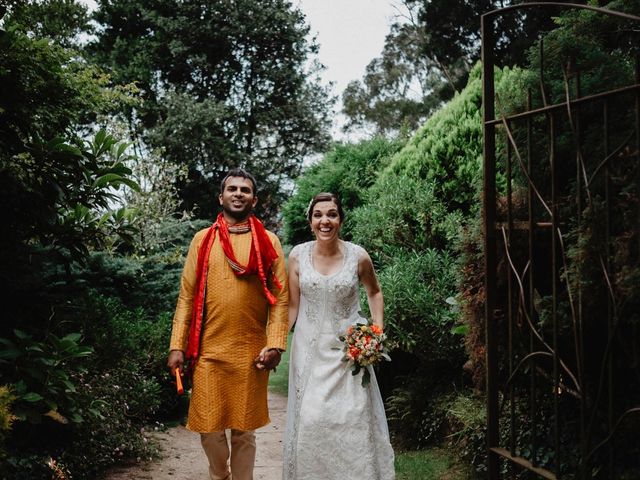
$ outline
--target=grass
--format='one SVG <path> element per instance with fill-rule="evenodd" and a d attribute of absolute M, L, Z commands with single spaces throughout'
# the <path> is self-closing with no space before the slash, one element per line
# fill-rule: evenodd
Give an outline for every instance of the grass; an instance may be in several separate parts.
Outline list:
<path fill-rule="evenodd" d="M 271 372 L 269 376 L 269 388 L 275 392 L 287 396 L 288 388 L 288 379 L 289 355 L 291 344 L 292 333 L 290 333 L 287 340 L 287 350 L 282 354 L 281 361 L 275 372 Z"/>
<path fill-rule="evenodd" d="M 435 448 L 417 451 L 397 452 L 395 458 L 396 480 L 466 480 L 470 478 L 469 473 L 461 466 L 456 464 L 454 459 L 449 453 L 444 450 Z"/>

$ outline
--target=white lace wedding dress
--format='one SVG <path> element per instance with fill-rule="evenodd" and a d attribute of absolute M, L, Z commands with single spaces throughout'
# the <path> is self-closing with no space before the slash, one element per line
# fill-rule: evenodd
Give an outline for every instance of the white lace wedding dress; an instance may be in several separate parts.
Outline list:
<path fill-rule="evenodd" d="M 358 269 L 358 259 L 365 251 L 355 244 L 344 242 L 344 256 L 342 268 L 332 275 L 322 275 L 313 268 L 311 253 L 314 242 L 309 242 L 295 247 L 290 254 L 299 262 L 300 302 L 290 355 L 288 408 L 285 434 L 283 480 L 394 480 L 394 455 L 390 442 L 384 407 L 374 372 L 370 366 L 371 382 L 366 388 L 361 385 L 362 372 L 353 377 L 349 364 L 342 361 L 344 353 L 338 337 L 344 333 L 349 325 L 365 320 L 360 317 Z"/>

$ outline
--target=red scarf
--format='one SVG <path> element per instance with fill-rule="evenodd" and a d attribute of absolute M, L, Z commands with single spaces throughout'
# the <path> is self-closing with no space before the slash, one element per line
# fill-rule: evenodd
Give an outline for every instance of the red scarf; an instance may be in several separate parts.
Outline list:
<path fill-rule="evenodd" d="M 278 255 L 272 244 L 262 223 L 253 215 L 249 216 L 248 223 L 231 227 L 231 231 L 243 232 L 251 230 L 252 240 L 248 264 L 244 267 L 235 257 L 229 236 L 229 228 L 223 214 L 219 214 L 216 221 L 208 230 L 198 251 L 196 274 L 196 287 L 192 310 L 192 315 L 186 353 L 186 358 L 191 361 L 192 366 L 199 354 L 199 348 L 203 319 L 205 292 L 210 252 L 218 229 L 221 244 L 229 265 L 237 276 L 241 276 L 257 274 L 262 283 L 264 295 L 271 306 L 277 301 L 273 294 L 268 289 L 266 272 L 270 271 L 275 285 L 279 290 L 283 287 L 271 268 Z"/>

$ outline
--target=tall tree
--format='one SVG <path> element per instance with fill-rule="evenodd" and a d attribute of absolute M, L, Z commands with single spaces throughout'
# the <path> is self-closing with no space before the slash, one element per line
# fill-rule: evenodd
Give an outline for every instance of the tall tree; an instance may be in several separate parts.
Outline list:
<path fill-rule="evenodd" d="M 6 3 L 6 11 L 11 20 L 13 27 L 29 33 L 38 38 L 47 38 L 52 40 L 58 45 L 65 47 L 77 46 L 80 34 L 90 30 L 88 10 L 87 6 L 75 0 L 11 0 Z"/>
<path fill-rule="evenodd" d="M 436 109 L 466 85 L 471 68 L 480 58 L 480 16 L 486 12 L 522 2 L 521 0 L 402 0 L 403 12 L 392 25 L 381 56 L 371 61 L 362 80 L 351 82 L 343 94 L 343 111 L 349 119 L 345 127 L 349 130 L 372 126 L 379 134 L 393 135 L 405 129 L 414 130 Z M 541 32 L 552 28 L 552 18 L 548 9 L 540 8 L 513 13 L 498 18 L 496 55 L 502 65 L 524 65 L 528 50 Z"/>
<path fill-rule="evenodd" d="M 423 122 L 427 115 L 444 100 L 450 97 L 454 90 L 443 74 L 443 69 L 437 61 L 424 54 L 423 46 L 427 37 L 417 19 L 417 11 L 407 10 L 406 20 L 399 20 L 392 25 L 380 57 L 373 59 L 368 65 L 362 80 L 350 82 L 343 94 L 343 112 L 348 118 L 345 131 L 373 126 L 376 133 L 381 135 L 396 134 L 402 130 L 413 131 Z"/>
<path fill-rule="evenodd" d="M 93 122 L 95 113 L 109 111 L 115 103 L 128 102 L 127 95 L 117 88 L 106 87 L 104 74 L 77 58 L 76 54 L 46 39 L 34 38 L 9 16 L 5 20 L 6 31 L 0 36 L 0 91 L 12 93 L 0 97 L 0 198 L 7 217 L 5 233 L 0 238 L 2 256 L 12 263 L 19 257 L 14 250 L 23 247 L 29 250 L 38 247 L 50 249 L 66 259 L 79 260 L 90 245 L 99 244 L 105 237 L 102 227 L 108 225 L 107 218 L 100 220 L 100 215 L 109 212 L 118 202 L 110 188 L 128 182 L 129 169 L 124 165 L 124 149 L 111 151 L 114 141 L 103 132 L 92 145 L 84 141 L 78 135 L 89 128 L 88 123 Z"/>
<path fill-rule="evenodd" d="M 254 172 L 264 186 L 260 193 L 263 210 L 273 219 L 278 205 L 286 194 L 287 179 L 298 175 L 304 157 L 326 148 L 328 133 L 330 101 L 326 89 L 320 86 L 317 65 L 309 68 L 309 58 L 317 52 L 317 46 L 307 41 L 308 30 L 302 13 L 285 0 L 270 0 L 258 3 L 252 0 L 224 1 L 159 1 L 101 0 L 95 18 L 103 26 L 91 50 L 100 63 L 112 69 L 117 80 L 137 81 L 146 99 L 144 107 L 130 113 L 132 124 L 146 142 L 163 150 L 165 155 L 175 163 L 189 166 L 187 180 L 178 184 L 184 209 L 199 206 L 199 216 L 210 217 L 218 182 L 230 166 L 241 165 Z"/>

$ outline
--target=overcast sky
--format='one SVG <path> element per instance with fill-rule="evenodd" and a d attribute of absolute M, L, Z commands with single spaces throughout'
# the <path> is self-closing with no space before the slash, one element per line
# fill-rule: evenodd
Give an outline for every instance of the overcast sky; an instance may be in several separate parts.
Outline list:
<path fill-rule="evenodd" d="M 392 0 L 294 0 L 294 4 L 305 14 L 307 22 L 310 26 L 311 34 L 315 35 L 320 46 L 319 59 L 328 67 L 325 76 L 327 80 L 335 81 L 338 92 L 342 92 L 350 80 L 361 79 L 367 64 L 381 53 L 386 35 L 397 12 L 394 8 Z"/>
<path fill-rule="evenodd" d="M 335 81 L 334 94 L 341 96 L 349 81 L 361 79 L 368 63 L 382 52 L 385 38 L 398 11 L 394 6 L 399 4 L 399 0 L 293 0 L 293 4 L 298 7 L 306 15 L 306 22 L 310 25 L 311 35 L 315 36 L 320 47 L 318 58 L 327 68 L 322 77 L 325 82 Z M 341 123 L 343 119 L 337 118 L 336 122 Z M 337 134 L 337 125 L 333 134 Z M 340 104 L 335 107 L 340 111 Z"/>

